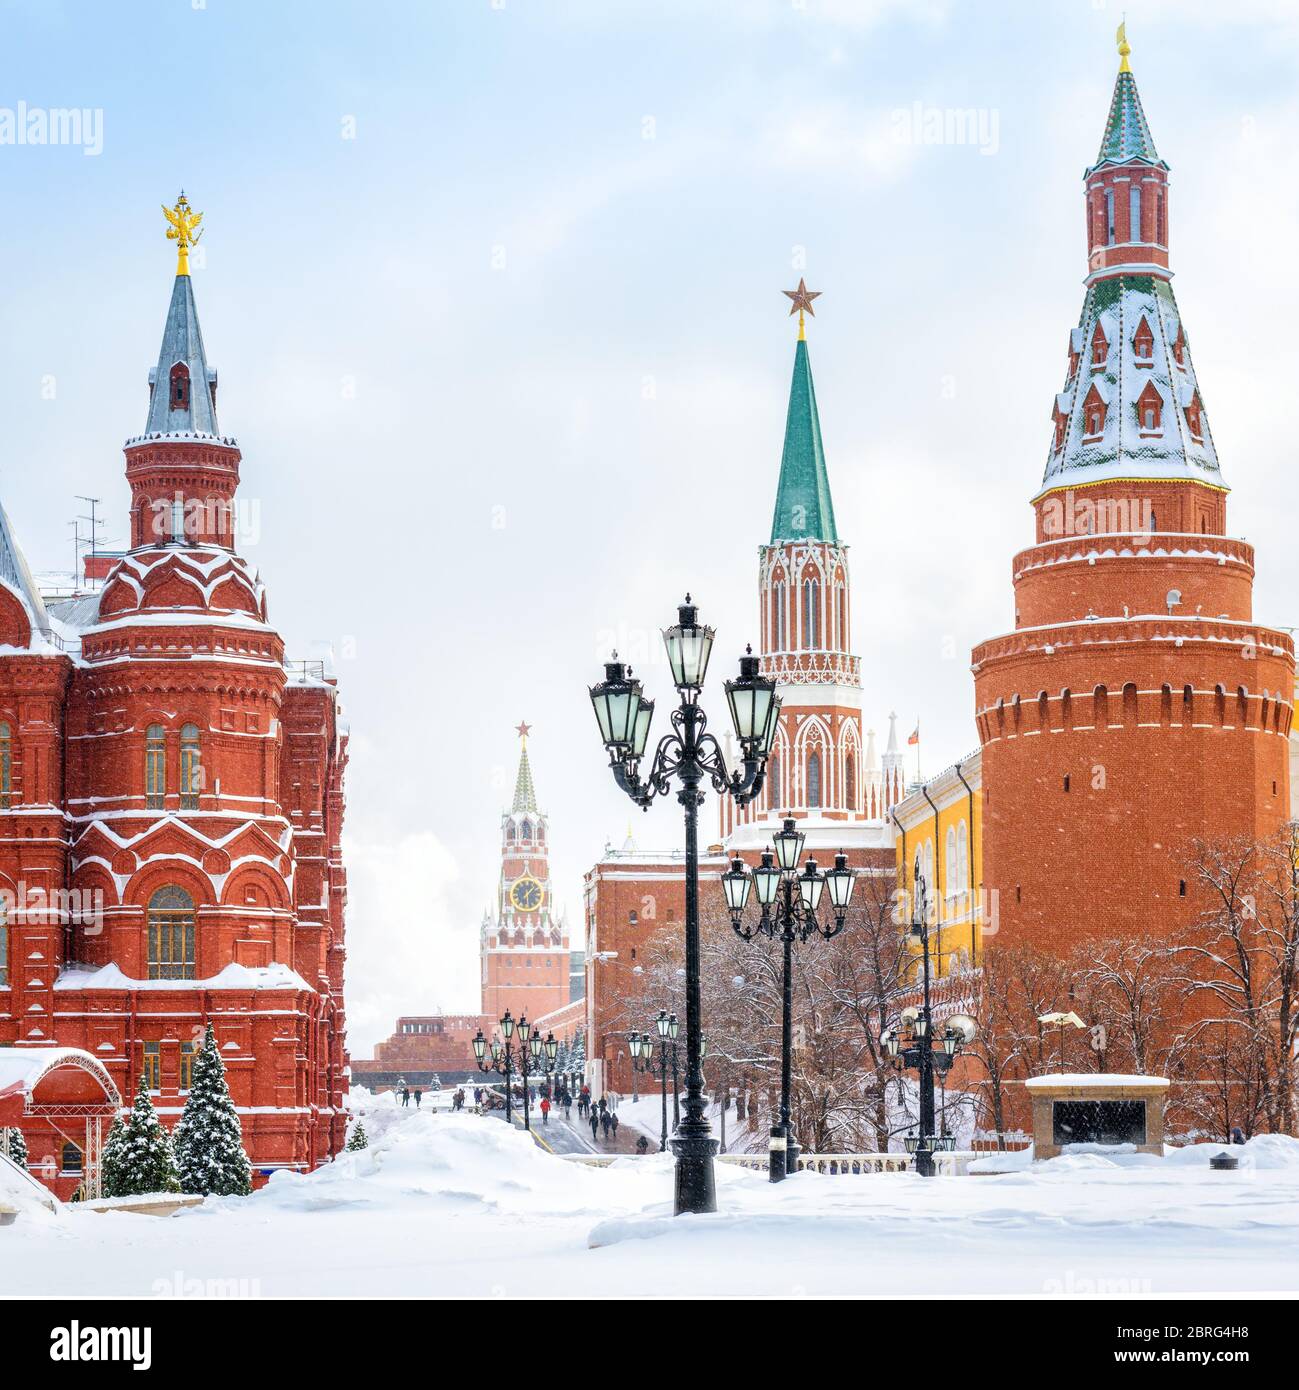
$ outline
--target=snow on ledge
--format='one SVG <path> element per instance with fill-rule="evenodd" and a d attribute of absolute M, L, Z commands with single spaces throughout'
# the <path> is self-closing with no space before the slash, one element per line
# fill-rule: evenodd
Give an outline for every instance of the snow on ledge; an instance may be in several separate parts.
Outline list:
<path fill-rule="evenodd" d="M 265 967 L 249 967 L 232 962 L 215 976 L 205 979 L 137 979 L 126 976 L 115 963 L 95 969 L 72 967 L 62 970 L 53 985 L 56 990 L 191 991 L 198 990 L 291 990 L 314 993 L 312 987 L 295 971 L 286 965 L 274 962 Z"/>
<path fill-rule="evenodd" d="M 1036 1089 L 1062 1086 L 1083 1088 L 1090 1087 L 1100 1088 L 1132 1086 L 1154 1086 L 1166 1088 L 1170 1083 L 1167 1077 L 1127 1074 L 1093 1073 L 1061 1073 L 1028 1078 L 1023 1084 L 1029 1089 Z"/>

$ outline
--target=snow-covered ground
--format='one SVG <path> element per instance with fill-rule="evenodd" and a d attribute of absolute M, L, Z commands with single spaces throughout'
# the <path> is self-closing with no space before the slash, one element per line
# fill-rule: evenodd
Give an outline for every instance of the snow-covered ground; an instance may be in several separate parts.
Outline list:
<path fill-rule="evenodd" d="M 115 1212 L 43 1211 L 9 1184 L 6 1199 L 21 1208 L 16 1224 L 0 1229 L 0 1294 L 354 1296 L 535 1297 L 538 1288 L 562 1288 L 569 1297 L 645 1296 L 646 1290 L 671 1290 L 676 1297 L 908 1293 L 1154 1296 L 1183 1292 L 1296 1292 L 1299 1286 L 1299 1140 L 1269 1137 L 1235 1150 L 1244 1166 L 1233 1174 L 1208 1170 L 1209 1145 L 1159 1158 L 1082 1153 L 997 1176 L 921 1179 L 909 1174 L 831 1177 L 804 1173 L 774 1187 L 759 1173 L 718 1165 L 719 1213 L 704 1218 L 670 1216 L 672 1155 L 620 1159 L 608 1168 L 593 1168 L 552 1156 L 497 1118 L 404 1111 L 379 1098 L 364 1113 L 371 1146 L 306 1177 L 283 1173 L 249 1199 L 216 1199 L 167 1219 Z"/>

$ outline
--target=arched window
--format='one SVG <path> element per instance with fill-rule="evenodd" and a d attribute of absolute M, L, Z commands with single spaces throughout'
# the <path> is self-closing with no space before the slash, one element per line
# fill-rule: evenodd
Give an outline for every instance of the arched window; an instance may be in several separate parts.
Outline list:
<path fill-rule="evenodd" d="M 203 785 L 203 776 L 200 753 L 200 732 L 198 726 L 190 723 L 183 726 L 181 733 L 180 758 L 180 809 L 199 809 L 199 794 Z"/>
<path fill-rule="evenodd" d="M 856 771 L 855 756 L 854 752 L 848 752 L 845 761 L 845 803 L 848 810 L 856 810 Z"/>
<path fill-rule="evenodd" d="M 7 809 L 11 807 L 12 789 L 12 757 L 11 728 L 8 722 L 0 722 L 0 808 Z"/>
<path fill-rule="evenodd" d="M 769 757 L 767 770 L 768 802 L 769 809 L 779 809 L 782 800 L 781 796 L 780 779 L 781 766 L 779 754 L 773 752 Z"/>
<path fill-rule="evenodd" d="M 1106 244 L 1111 245 L 1115 244 L 1115 216 L 1114 195 L 1112 190 L 1107 190 L 1105 196 L 1105 210 Z"/>
<path fill-rule="evenodd" d="M 145 772 L 145 804 L 147 809 L 162 809 L 165 804 L 165 784 L 166 780 L 165 765 L 165 733 L 162 725 L 155 724 L 149 726 L 146 731 Z"/>
<path fill-rule="evenodd" d="M 172 885 L 158 889 L 150 898 L 147 911 L 148 949 L 148 979 L 195 979 L 195 917 L 193 900 L 183 888 Z"/>
<path fill-rule="evenodd" d="M 61 1149 L 61 1171 L 66 1174 L 80 1174 L 83 1170 L 83 1157 L 81 1149 L 74 1143 L 70 1141 L 65 1141 Z"/>
<path fill-rule="evenodd" d="M 525 820 L 520 827 L 520 840 L 531 842 L 532 839 L 532 830 L 531 823 Z"/>
<path fill-rule="evenodd" d="M 925 842 L 924 853 L 924 865 L 923 869 L 931 910 L 935 897 L 934 864 L 934 843 L 931 839 Z"/>
<path fill-rule="evenodd" d="M 188 368 L 183 362 L 177 362 L 170 370 L 170 409 L 174 411 L 188 411 L 190 404 L 190 376 Z"/>
<path fill-rule="evenodd" d="M 968 892 L 970 888 L 970 881 L 968 827 L 966 822 L 963 818 L 959 824 L 957 842 L 957 883 L 960 892 Z"/>
<path fill-rule="evenodd" d="M 804 579 L 803 590 L 803 624 L 802 645 L 804 649 L 811 649 L 819 646 L 819 585 L 814 578 Z"/>
<path fill-rule="evenodd" d="M 1129 229 L 1128 242 L 1134 242 L 1143 240 L 1141 232 L 1141 191 L 1139 186 L 1134 185 L 1130 188 L 1129 211 Z"/>
<path fill-rule="evenodd" d="M 807 807 L 812 808 L 819 808 L 822 804 L 821 759 L 819 752 L 810 752 L 807 759 Z"/>
<path fill-rule="evenodd" d="M 8 936 L 7 915 L 3 903 L 0 901 L 0 987 L 9 987 L 8 950 Z"/>
<path fill-rule="evenodd" d="M 946 862 L 945 869 L 946 881 L 944 885 L 947 895 L 952 897 L 960 888 L 957 855 L 957 837 L 955 827 L 948 827 L 946 839 Z"/>
<path fill-rule="evenodd" d="M 782 577 L 773 585 L 773 650 L 778 651 L 784 650 L 787 645 L 786 631 L 787 615 L 787 585 Z"/>
<path fill-rule="evenodd" d="M 841 583 L 836 586 L 836 597 L 837 647 L 842 652 L 846 652 L 848 647 L 846 618 L 847 598 L 846 586 Z"/>

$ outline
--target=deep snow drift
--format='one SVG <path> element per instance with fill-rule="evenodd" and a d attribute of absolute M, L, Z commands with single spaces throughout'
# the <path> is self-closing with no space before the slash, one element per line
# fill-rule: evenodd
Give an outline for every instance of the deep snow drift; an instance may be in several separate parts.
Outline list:
<path fill-rule="evenodd" d="M 371 1145 L 305 1177 L 282 1173 L 249 1199 L 214 1199 L 168 1219 L 64 1209 L 55 1216 L 24 1210 L 15 1226 L 0 1229 L 0 1294 L 534 1297 L 539 1286 L 591 1297 L 906 1293 L 1157 1296 L 1176 1292 L 1299 1291 L 1299 1141 L 1269 1135 L 1235 1151 L 1244 1165 L 1235 1173 L 1211 1173 L 1208 1145 L 1157 1158 L 1079 1153 L 998 1176 L 921 1180 L 909 1174 L 829 1177 L 803 1173 L 774 1188 L 760 1173 L 718 1165 L 719 1214 L 705 1218 L 671 1218 L 671 1155 L 623 1159 L 596 1169 L 549 1155 L 497 1118 L 401 1111 L 380 1097 L 363 1114 Z"/>

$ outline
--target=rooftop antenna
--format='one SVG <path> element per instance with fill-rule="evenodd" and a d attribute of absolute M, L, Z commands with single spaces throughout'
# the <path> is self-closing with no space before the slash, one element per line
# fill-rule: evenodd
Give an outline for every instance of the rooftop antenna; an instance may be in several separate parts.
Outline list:
<path fill-rule="evenodd" d="M 97 508 L 103 499 L 77 494 L 77 499 L 86 502 L 89 507 L 89 516 L 81 515 L 80 520 L 87 520 L 90 524 L 89 546 L 91 559 L 95 558 L 98 529 L 106 523 L 97 518 Z"/>

